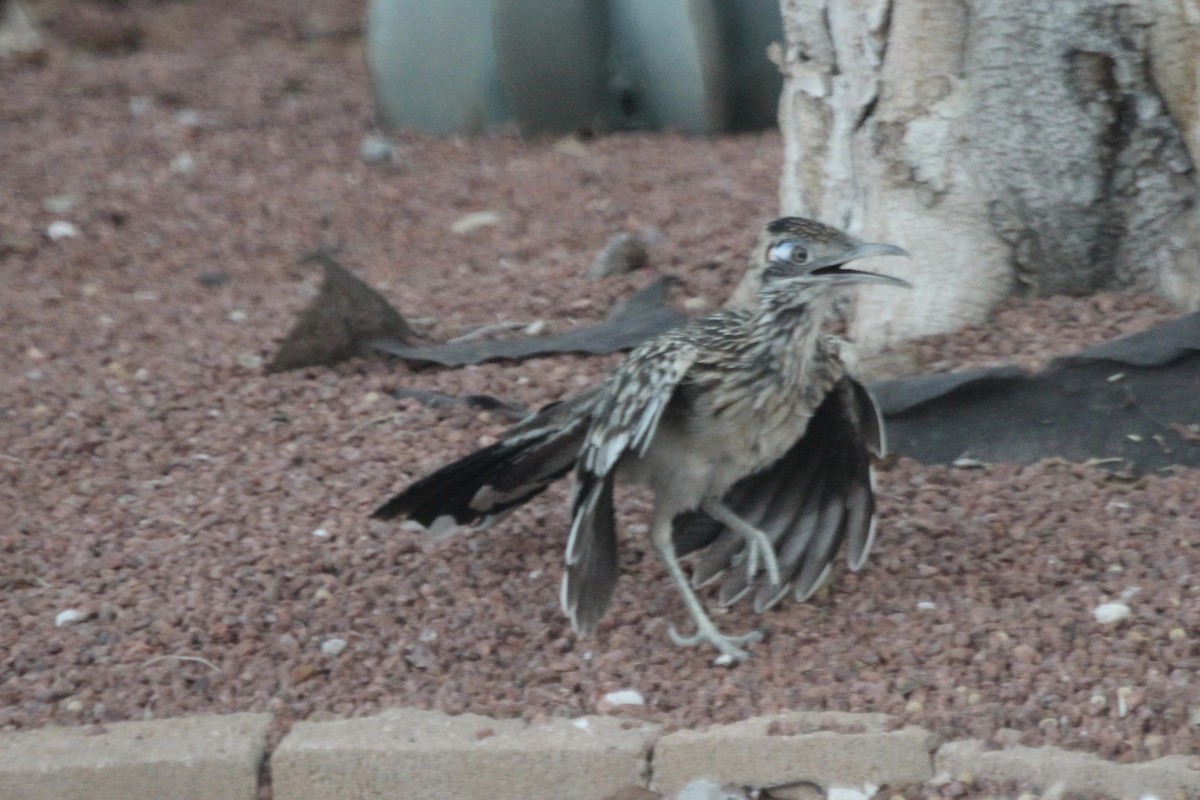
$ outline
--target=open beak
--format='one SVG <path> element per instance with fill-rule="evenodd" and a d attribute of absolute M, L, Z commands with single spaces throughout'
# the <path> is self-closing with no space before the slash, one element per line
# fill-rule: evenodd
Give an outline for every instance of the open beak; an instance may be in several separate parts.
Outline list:
<path fill-rule="evenodd" d="M 909 257 L 909 252 L 895 245 L 880 243 L 861 243 L 837 258 L 835 262 L 811 269 L 810 274 L 819 276 L 837 284 L 864 283 L 886 284 L 906 288 L 912 288 L 910 283 L 902 279 L 873 272 L 846 268 L 845 264 L 865 258 L 879 256 L 898 256 Z"/>

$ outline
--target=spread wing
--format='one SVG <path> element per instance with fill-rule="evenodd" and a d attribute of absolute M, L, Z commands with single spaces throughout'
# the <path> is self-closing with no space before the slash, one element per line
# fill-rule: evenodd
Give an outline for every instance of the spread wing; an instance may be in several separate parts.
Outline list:
<path fill-rule="evenodd" d="M 607 380 L 594 407 L 592 423 L 576 464 L 572 520 L 566 553 L 566 565 L 561 594 L 562 605 L 577 633 L 590 633 L 607 609 L 618 576 L 618 554 L 612 502 L 615 468 L 624 456 L 644 454 L 677 387 L 697 358 L 700 350 L 680 337 L 667 334 L 634 350 Z"/>
<path fill-rule="evenodd" d="M 674 536 L 679 554 L 702 550 L 692 577 L 700 585 L 723 575 L 719 596 L 723 605 L 734 603 L 757 585 L 754 605 L 757 612 L 773 606 L 790 591 L 802 601 L 820 587 L 838 549 L 845 541 L 850 569 L 859 570 L 868 556 L 875 534 L 875 504 L 870 456 L 884 454 L 883 425 L 867 389 L 847 376 L 834 385 L 811 419 L 806 431 L 778 461 L 735 484 L 724 499 L 727 507 L 769 536 L 774 544 L 783 582 L 781 588 L 768 585 L 764 578 L 754 583 L 739 566 L 743 540 L 701 512 L 689 512 L 676 518 Z"/>

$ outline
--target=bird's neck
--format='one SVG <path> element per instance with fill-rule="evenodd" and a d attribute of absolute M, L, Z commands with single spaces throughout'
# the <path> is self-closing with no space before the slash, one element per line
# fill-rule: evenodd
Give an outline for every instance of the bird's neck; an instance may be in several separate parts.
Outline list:
<path fill-rule="evenodd" d="M 789 290 L 773 291 L 769 288 L 763 290 L 760 296 L 760 303 L 752 322 L 752 336 L 761 357 L 774 360 L 782 376 L 797 381 L 805 381 L 815 353 L 822 341 L 822 325 L 831 314 L 836 296 L 828 287 L 803 287 L 798 292 L 794 286 Z"/>

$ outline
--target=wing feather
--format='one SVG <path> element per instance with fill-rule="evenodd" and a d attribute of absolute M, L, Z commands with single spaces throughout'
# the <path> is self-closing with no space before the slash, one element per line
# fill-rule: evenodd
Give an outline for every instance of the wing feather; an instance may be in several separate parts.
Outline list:
<path fill-rule="evenodd" d="M 861 568 L 869 554 L 875 531 L 875 506 L 870 455 L 883 453 L 884 437 L 881 419 L 866 389 L 848 377 L 836 383 L 811 420 L 807 430 L 785 454 L 772 465 L 738 482 L 724 498 L 725 505 L 767 535 L 775 545 L 782 581 L 780 586 L 770 586 L 762 573 L 751 581 L 740 567 L 744 559 L 742 538 L 705 516 L 679 517 L 675 534 L 700 552 L 692 578 L 696 584 L 707 583 L 724 574 L 718 596 L 722 606 L 736 602 L 755 587 L 754 610 L 763 611 L 791 593 L 804 600 L 819 588 L 837 551 L 845 541 L 848 565 L 853 571 Z"/>
<path fill-rule="evenodd" d="M 593 416 L 576 464 L 572 520 L 566 551 L 566 564 L 560 600 L 576 631 L 584 634 L 592 632 L 608 607 L 619 572 L 618 553 L 613 504 L 613 484 L 617 465 L 629 454 L 643 455 L 653 439 L 659 423 L 677 387 L 697 357 L 697 349 L 676 337 L 666 336 L 636 349 L 613 373 L 597 395 Z"/>

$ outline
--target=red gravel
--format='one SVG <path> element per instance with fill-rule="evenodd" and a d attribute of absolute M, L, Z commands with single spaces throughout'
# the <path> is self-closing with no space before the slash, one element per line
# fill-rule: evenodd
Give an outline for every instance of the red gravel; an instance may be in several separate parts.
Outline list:
<path fill-rule="evenodd" d="M 733 285 L 760 223 L 774 215 L 781 146 L 776 134 L 696 141 L 673 135 L 619 135 L 584 143 L 585 152 L 498 135 L 464 141 L 400 134 L 395 165 L 365 165 L 357 154 L 372 114 L 358 39 L 312 34 L 281 0 L 250 5 L 198 0 L 183 5 L 133 4 L 147 32 L 135 53 L 87 59 L 54 43 L 45 64 L 0 64 L 0 151 L 3 155 L 0 442 L 0 729 L 254 709 L 292 719 L 369 714 L 397 704 L 525 718 L 589 713 L 611 689 L 634 688 L 646 697 L 645 717 L 687 726 L 788 709 L 882 710 L 950 737 L 1056 743 L 1126 761 L 1200 750 L 1200 481 L 1194 471 L 1122 483 L 1093 468 L 1049 463 L 962 471 L 895 460 L 880 473 L 881 529 L 876 551 L 862 574 L 844 573 L 818 600 L 757 616 L 740 606 L 718 620 L 730 632 L 761 625 L 772 633 L 745 666 L 712 668 L 712 652 L 672 647 L 665 630 L 685 612 L 644 538 L 646 500 L 634 494 L 622 503 L 624 577 L 611 613 L 593 640 L 575 640 L 557 603 L 567 486 L 559 486 L 492 529 L 433 544 L 421 533 L 366 520 L 375 504 L 407 481 L 501 432 L 502 419 L 463 408 L 432 410 L 388 397 L 398 385 L 455 393 L 484 392 L 534 406 L 594 383 L 612 359 L 556 358 L 454 370 L 415 371 L 382 359 L 266 377 L 260 367 L 310 295 L 315 272 L 292 263 L 319 244 L 342 244 L 342 261 L 440 339 L 499 321 L 546 321 L 552 330 L 599 319 L 611 303 L 649 280 L 647 272 L 589 283 L 585 271 L 612 233 L 657 228 L 665 240 L 650 247 L 648 271 L 682 276 L 680 298 L 716 306 Z M 1148 295 L 1112 293 L 1095 298 L 1009 302 L 987 325 L 917 345 L 923 365 L 941 369 L 1013 360 L 1031 363 L 1161 321 L 1172 312 Z M 1093 607 L 1126 596 L 1132 617 L 1106 626 L 1093 621 Z M 500 223 L 455 235 L 451 223 L 474 211 L 500 211 Z M 80 236 L 50 242 L 42 232 L 57 218 L 73 222 Z M 170 35 L 180 16 L 204 21 L 187 36 Z M 70 608 L 85 619 L 56 628 L 55 615 Z M 332 637 L 349 643 L 336 657 L 320 649 Z M 68 210 L 47 211 L 47 198 L 74 198 Z"/>

